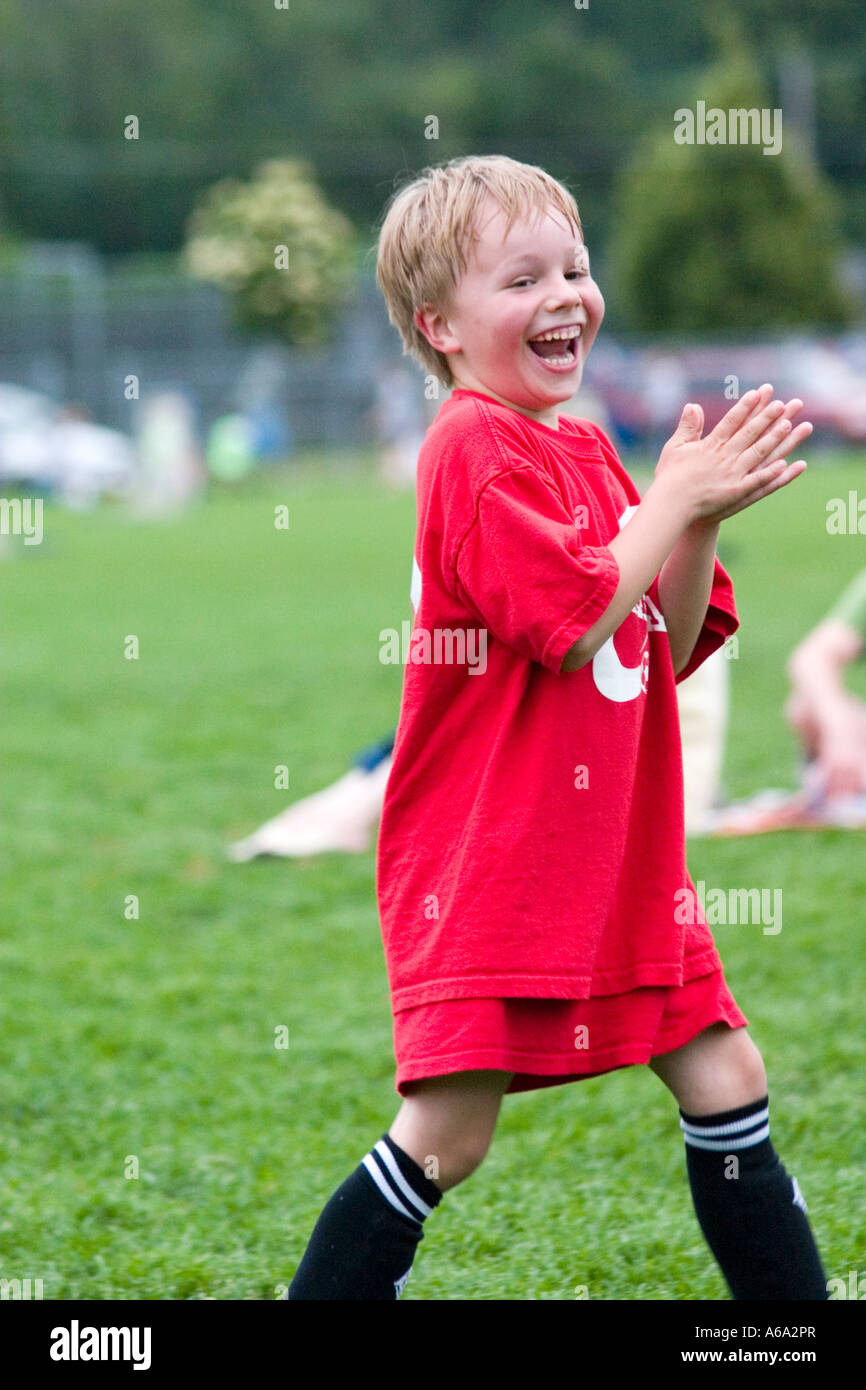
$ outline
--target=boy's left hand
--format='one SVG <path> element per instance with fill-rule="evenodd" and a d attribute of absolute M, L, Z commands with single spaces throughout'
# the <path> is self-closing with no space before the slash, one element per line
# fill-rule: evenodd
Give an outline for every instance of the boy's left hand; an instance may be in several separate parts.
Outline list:
<path fill-rule="evenodd" d="M 723 520 L 752 505 L 759 500 L 785 486 L 807 469 L 806 461 L 801 459 L 789 464 L 785 464 L 785 456 L 813 431 L 812 422 L 800 422 L 782 441 L 770 456 L 754 467 L 766 468 L 768 464 L 778 464 L 777 472 L 768 484 L 732 507 L 703 518 L 696 524 L 701 527 L 715 527 Z M 804 406 L 802 400 L 794 398 L 787 403 L 783 412 L 772 423 L 773 427 L 782 419 L 792 420 Z M 764 404 L 760 393 L 751 414 L 756 413 Z M 702 434 L 703 424 L 702 418 L 700 431 Z"/>

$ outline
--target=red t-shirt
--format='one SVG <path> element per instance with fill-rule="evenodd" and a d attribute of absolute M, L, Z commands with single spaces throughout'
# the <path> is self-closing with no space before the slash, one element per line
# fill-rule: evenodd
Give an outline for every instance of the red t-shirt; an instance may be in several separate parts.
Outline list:
<path fill-rule="evenodd" d="M 591 422 L 561 416 L 557 431 L 473 391 L 458 388 L 441 407 L 418 454 L 417 529 L 412 585 L 414 616 L 400 714 L 378 841 L 377 890 L 394 1011 L 434 1001 L 473 997 L 583 998 L 624 992 L 640 986 L 680 984 L 721 966 L 697 898 L 692 915 L 682 910 L 682 889 L 695 890 L 686 868 L 681 746 L 674 673 L 655 582 L 592 661 L 573 673 L 559 671 L 566 651 L 608 609 L 620 574 L 608 544 L 641 499 L 604 432 Z M 731 582 L 718 561 L 705 623 L 682 680 L 738 627 Z"/>

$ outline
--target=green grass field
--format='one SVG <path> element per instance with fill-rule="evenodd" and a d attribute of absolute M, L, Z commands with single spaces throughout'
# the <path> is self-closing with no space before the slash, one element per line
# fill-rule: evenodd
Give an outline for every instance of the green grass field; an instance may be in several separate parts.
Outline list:
<path fill-rule="evenodd" d="M 274 1299 L 289 1280 L 322 1204 L 392 1121 L 395 1108 L 390 1010 L 375 901 L 375 854 L 230 865 L 224 845 L 345 771 L 354 753 L 395 723 L 403 669 L 378 663 L 378 632 L 407 618 L 415 498 L 383 492 L 366 457 L 309 458 L 212 497 L 178 520 L 138 522 L 112 506 L 84 516 L 47 508 L 42 546 L 11 541 L 0 559 L 6 867 L 2 878 L 0 1080 L 0 1278 L 42 1278 L 48 1299 Z M 489 1158 L 430 1220 L 404 1299 L 569 1300 L 583 1284 L 593 1300 L 708 1300 L 728 1297 L 693 1216 L 675 1102 L 646 1067 L 507 1099 Z M 863 1053 L 865 836 L 824 832 L 690 844 L 690 872 L 708 884 L 781 887 L 785 926 L 774 936 L 751 924 L 715 929 L 727 976 L 768 1064 L 773 1141 L 807 1198 L 829 1278 L 864 1265 L 863 1135 L 866 1129 Z M 794 745 L 781 719 L 785 655 L 863 562 L 863 538 L 825 534 L 825 500 L 863 486 L 863 460 L 812 469 L 786 491 L 723 525 L 721 554 L 734 579 L 742 619 L 725 778 L 730 796 L 794 783 Z M 274 506 L 289 504 L 290 530 L 274 529 Z M 289 766 L 289 790 L 274 790 L 274 768 Z M 124 659 L 127 637 L 138 637 L 139 659 Z M 288 1048 L 274 1046 L 278 1028 L 288 1028 Z"/>

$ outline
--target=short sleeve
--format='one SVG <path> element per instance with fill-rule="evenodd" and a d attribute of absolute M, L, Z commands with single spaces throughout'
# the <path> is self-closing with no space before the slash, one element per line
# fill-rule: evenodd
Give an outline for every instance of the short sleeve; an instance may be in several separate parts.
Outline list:
<path fill-rule="evenodd" d="M 687 664 L 675 677 L 677 685 L 686 679 L 718 648 L 738 629 L 739 621 L 735 607 L 733 587 L 730 578 L 716 557 L 713 583 L 706 615 L 697 641 Z M 657 577 L 650 591 L 650 596 L 659 604 Z"/>
<path fill-rule="evenodd" d="M 619 567 L 609 547 L 582 545 L 578 527 L 559 496 L 529 465 L 498 474 L 479 494 L 475 518 L 457 549 L 455 560 L 455 589 L 458 597 L 475 612 L 487 631 L 522 655 L 558 673 L 567 650 L 604 614 L 619 584 Z"/>

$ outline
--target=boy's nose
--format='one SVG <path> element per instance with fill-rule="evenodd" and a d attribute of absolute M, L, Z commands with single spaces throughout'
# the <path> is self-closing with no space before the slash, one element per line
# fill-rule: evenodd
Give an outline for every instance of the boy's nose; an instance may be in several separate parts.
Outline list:
<path fill-rule="evenodd" d="M 550 293 L 549 304 L 567 304 L 582 305 L 582 299 L 579 285 L 575 282 L 563 281 L 563 283 Z"/>
<path fill-rule="evenodd" d="M 565 308 L 581 309 L 583 302 L 579 289 L 570 287 L 559 294 L 550 296 L 546 306 L 548 312 L 553 313 L 560 312 Z"/>

